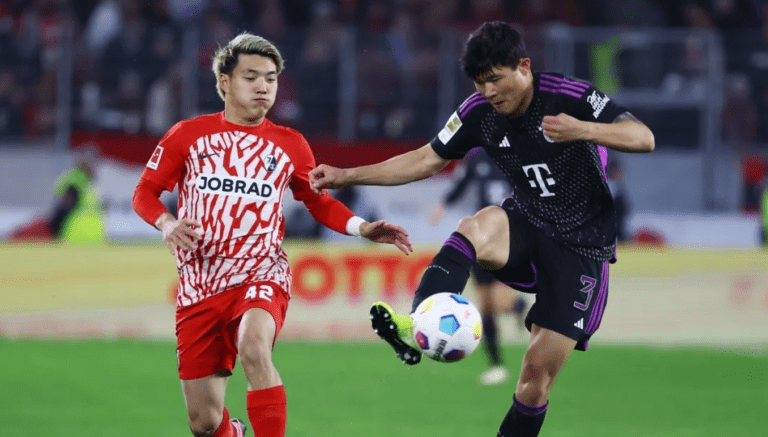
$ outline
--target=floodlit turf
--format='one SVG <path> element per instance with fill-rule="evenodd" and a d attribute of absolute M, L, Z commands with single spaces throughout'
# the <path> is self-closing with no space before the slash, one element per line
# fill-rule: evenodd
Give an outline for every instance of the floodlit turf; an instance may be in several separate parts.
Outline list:
<path fill-rule="evenodd" d="M 588 353 L 575 353 L 556 385 L 542 436 L 680 437 L 765 435 L 768 425 L 768 355 L 711 349 L 623 347 L 594 344 Z M 414 437 L 493 436 L 510 403 L 515 382 L 493 387 L 481 387 L 476 380 L 486 361 L 480 350 L 463 362 L 447 364 L 426 361 L 412 369 L 401 364 L 384 344 L 316 344 L 281 342 L 274 357 L 286 385 L 289 405 L 288 437 Z M 0 435 L 7 437 L 49 436 L 66 437 L 160 436 L 165 437 L 190 436 L 176 373 L 173 342 L 116 341 L 0 341 Z M 227 405 L 233 416 L 246 419 L 244 400 L 245 383 L 239 366 L 229 386 Z M 509 346 L 503 352 L 514 374 L 517 370 L 524 349 Z"/>

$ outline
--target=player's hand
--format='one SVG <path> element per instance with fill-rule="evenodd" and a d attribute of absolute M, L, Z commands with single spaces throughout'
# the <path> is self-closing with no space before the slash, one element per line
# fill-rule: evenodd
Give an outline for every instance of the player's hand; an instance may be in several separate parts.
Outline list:
<path fill-rule="evenodd" d="M 428 216 L 428 220 L 430 224 L 435 225 L 439 224 L 442 220 L 445 214 L 445 206 L 441 202 L 437 202 L 430 211 Z"/>
<path fill-rule="evenodd" d="M 163 239 L 172 255 L 176 255 L 178 249 L 189 251 L 197 249 L 201 236 L 198 231 L 202 226 L 198 221 L 186 218 L 177 220 L 173 219 L 169 220 L 162 220 L 157 227 L 162 231 Z"/>
<path fill-rule="evenodd" d="M 542 132 L 555 142 L 568 142 L 587 138 L 588 130 L 588 123 L 577 119 L 564 113 L 561 113 L 556 116 L 544 116 L 542 123 Z"/>
<path fill-rule="evenodd" d="M 360 232 L 362 237 L 374 242 L 392 244 L 402 251 L 406 255 L 413 252 L 412 245 L 409 239 L 409 235 L 405 229 L 399 226 L 387 223 L 381 220 L 372 223 L 364 222 L 360 226 Z"/>
<path fill-rule="evenodd" d="M 344 174 L 344 170 L 324 164 L 322 164 L 310 171 L 308 175 L 311 188 L 318 194 L 322 194 L 322 189 L 337 189 L 346 186 Z"/>

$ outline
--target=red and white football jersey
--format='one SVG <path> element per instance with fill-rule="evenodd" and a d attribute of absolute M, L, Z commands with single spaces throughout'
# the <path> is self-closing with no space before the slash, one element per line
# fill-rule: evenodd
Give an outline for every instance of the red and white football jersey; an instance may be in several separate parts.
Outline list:
<path fill-rule="evenodd" d="M 202 223 L 202 239 L 194 251 L 177 250 L 177 262 L 180 278 L 177 306 L 187 306 L 239 284 L 260 281 L 273 281 L 289 293 L 291 280 L 291 273 L 286 255 L 282 248 L 284 234 L 283 197 L 290 186 L 296 200 L 310 202 L 319 196 L 310 189 L 307 173 L 315 166 L 314 157 L 305 138 L 293 129 L 275 125 L 266 118 L 260 125 L 252 127 L 236 125 L 225 120 L 221 112 L 179 122 L 159 142 L 141 177 L 155 183 L 170 191 L 178 184 L 179 190 L 178 218 L 190 218 Z M 344 223 L 353 214 L 344 208 L 343 217 Z"/>

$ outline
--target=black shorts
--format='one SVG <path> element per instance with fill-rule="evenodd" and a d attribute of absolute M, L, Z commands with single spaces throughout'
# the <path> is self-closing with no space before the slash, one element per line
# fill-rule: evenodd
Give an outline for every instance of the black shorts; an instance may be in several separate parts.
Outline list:
<path fill-rule="evenodd" d="M 491 272 L 498 280 L 520 291 L 536 294 L 535 302 L 528 312 L 525 322 L 528 329 L 535 324 L 562 334 L 577 341 L 576 350 L 586 350 L 591 335 L 599 328 L 607 298 L 609 275 L 609 263 L 584 257 L 545 235 L 518 212 L 505 207 L 506 201 L 502 206 L 508 214 L 510 230 L 510 257 L 508 263 L 501 269 Z"/>

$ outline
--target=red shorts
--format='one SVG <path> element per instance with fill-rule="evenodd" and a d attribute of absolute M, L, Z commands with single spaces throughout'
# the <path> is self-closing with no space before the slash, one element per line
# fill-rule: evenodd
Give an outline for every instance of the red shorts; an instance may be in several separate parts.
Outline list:
<path fill-rule="evenodd" d="M 275 320 L 276 328 L 274 343 L 283 325 L 288 307 L 289 295 L 276 284 L 271 282 L 258 282 L 230 289 L 210 297 L 190 306 L 176 309 L 177 356 L 180 379 L 185 380 L 200 378 L 218 373 L 222 371 L 231 373 L 235 365 L 235 360 L 238 352 L 237 347 L 238 329 L 242 315 L 251 308 L 260 308 L 269 312 Z"/>

